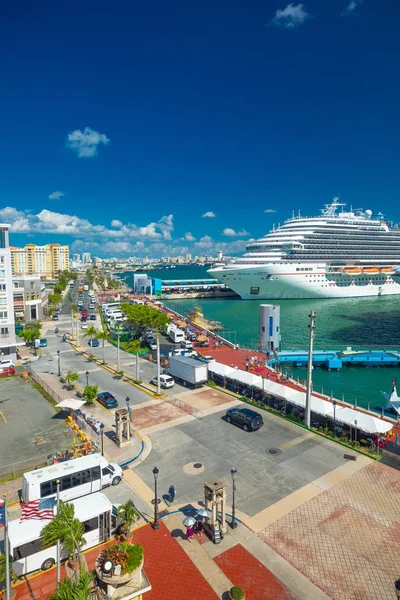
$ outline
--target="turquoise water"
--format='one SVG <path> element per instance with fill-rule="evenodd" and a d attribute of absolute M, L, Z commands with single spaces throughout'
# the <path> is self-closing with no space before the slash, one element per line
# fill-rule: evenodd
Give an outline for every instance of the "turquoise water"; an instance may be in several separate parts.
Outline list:
<path fill-rule="evenodd" d="M 315 349 L 325 350 L 334 349 L 359 348 L 400 349 L 400 297 L 367 298 L 273 301 L 281 307 L 282 350 L 303 349 L 308 348 L 309 322 L 308 315 L 313 308 L 316 312 Z M 382 404 L 383 398 L 379 391 L 390 391 L 392 379 L 397 376 L 400 382 L 400 368 L 361 368 L 347 367 L 338 372 L 328 372 L 322 369 L 315 369 L 313 375 L 314 388 L 336 396 L 340 399 L 344 395 L 345 400 L 366 407 L 370 401 L 371 407 Z M 220 321 L 225 327 L 224 337 L 247 347 L 257 348 L 259 309 L 260 301 L 244 301 L 239 299 L 171 300 L 164 300 L 166 305 L 184 314 L 196 306 L 200 306 L 206 318 Z M 171 270 L 151 271 L 151 276 L 166 279 L 203 278 L 207 276 L 206 268 L 198 267 L 184 267 Z M 289 369 L 290 374 L 304 380 L 306 376 L 305 369 Z"/>

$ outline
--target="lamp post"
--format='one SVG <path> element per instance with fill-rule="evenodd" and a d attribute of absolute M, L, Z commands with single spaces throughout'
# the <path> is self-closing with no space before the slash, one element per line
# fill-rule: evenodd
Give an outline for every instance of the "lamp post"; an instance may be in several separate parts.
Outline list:
<path fill-rule="evenodd" d="M 152 526 L 153 530 L 157 530 L 159 529 L 158 516 L 158 507 L 157 486 L 157 480 L 159 472 L 158 468 L 154 467 L 152 473 L 153 471 L 154 479 L 155 496 L 154 501 L 154 520 Z"/>
<path fill-rule="evenodd" d="M 86 384 L 88 387 L 89 383 L 89 371 L 86 371 L 86 378 L 87 382 Z"/>
<path fill-rule="evenodd" d="M 126 402 L 128 414 L 129 421 L 130 419 L 130 398 L 128 397 L 126 397 Z"/>
<path fill-rule="evenodd" d="M 335 432 L 336 426 L 336 409 L 337 401 L 335 400 L 334 399 L 332 403 L 333 405 L 334 414 L 333 423 L 333 437 L 336 438 L 336 430 Z"/>
<path fill-rule="evenodd" d="M 233 494 L 232 499 L 232 519 L 230 525 L 232 529 L 233 529 L 237 528 L 237 524 L 235 512 L 236 511 L 235 502 L 235 495 L 236 489 L 235 480 L 235 476 L 237 472 L 236 468 L 232 467 L 231 472 L 233 488 L 232 487 Z"/>
<path fill-rule="evenodd" d="M 117 325 L 117 365 L 117 372 L 121 371 L 120 370 L 120 327 L 121 326 Z"/>
<path fill-rule="evenodd" d="M 58 374 L 59 378 L 61 376 L 60 361 L 60 350 L 57 350 L 58 367 Z"/>
<path fill-rule="evenodd" d="M 353 441 L 357 442 L 357 422 L 358 424 L 357 420 L 354 420 L 355 430 L 355 436 L 354 434 L 355 440 Z"/>
<path fill-rule="evenodd" d="M 100 426 L 101 444 L 101 455 L 104 456 L 104 442 L 103 438 L 104 432 L 104 423 L 101 423 Z"/>

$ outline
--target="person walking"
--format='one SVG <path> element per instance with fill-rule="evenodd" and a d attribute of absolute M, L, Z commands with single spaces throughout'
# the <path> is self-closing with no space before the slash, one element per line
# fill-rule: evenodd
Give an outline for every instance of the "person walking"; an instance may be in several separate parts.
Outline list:
<path fill-rule="evenodd" d="M 192 542 L 191 541 L 192 536 L 193 538 L 194 532 L 193 526 L 189 526 L 188 528 L 187 526 L 187 531 L 186 533 L 188 542 Z"/>
<path fill-rule="evenodd" d="M 176 489 L 174 485 L 171 485 L 169 489 L 169 499 L 170 505 L 174 502 L 176 494 Z"/>

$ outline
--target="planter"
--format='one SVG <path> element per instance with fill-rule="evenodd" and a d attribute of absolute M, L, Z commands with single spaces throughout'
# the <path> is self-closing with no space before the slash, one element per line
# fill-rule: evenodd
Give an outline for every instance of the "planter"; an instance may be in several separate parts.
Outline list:
<path fill-rule="evenodd" d="M 234 586 L 234 588 L 231 588 L 229 591 L 229 596 L 230 600 L 245 600 L 245 593 L 243 589 L 238 586 Z M 237 590 L 237 594 L 236 594 L 233 592 Z M 241 591 L 241 595 L 240 593 Z"/>

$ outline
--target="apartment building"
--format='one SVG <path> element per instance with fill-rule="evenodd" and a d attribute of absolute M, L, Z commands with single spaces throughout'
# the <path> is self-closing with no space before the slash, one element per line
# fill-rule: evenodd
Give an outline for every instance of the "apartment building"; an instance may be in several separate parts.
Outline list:
<path fill-rule="evenodd" d="M 13 276 L 13 292 L 14 314 L 16 322 L 29 322 L 35 320 L 39 320 L 43 317 L 42 302 L 42 285 L 44 289 L 44 284 L 41 283 L 40 275 L 23 275 L 21 276 Z"/>
<path fill-rule="evenodd" d="M 11 258 L 12 272 L 14 276 L 27 275 L 39 275 L 43 278 L 50 279 L 56 278 L 61 271 L 70 269 L 69 247 L 58 244 L 50 244 L 43 246 L 38 246 L 33 244 L 29 244 L 22 248 L 11 246 Z"/>
<path fill-rule="evenodd" d="M 7 359 L 16 360 L 16 341 L 14 315 L 12 279 L 11 254 L 9 244 L 9 224 L 0 224 L 0 360 Z"/>

